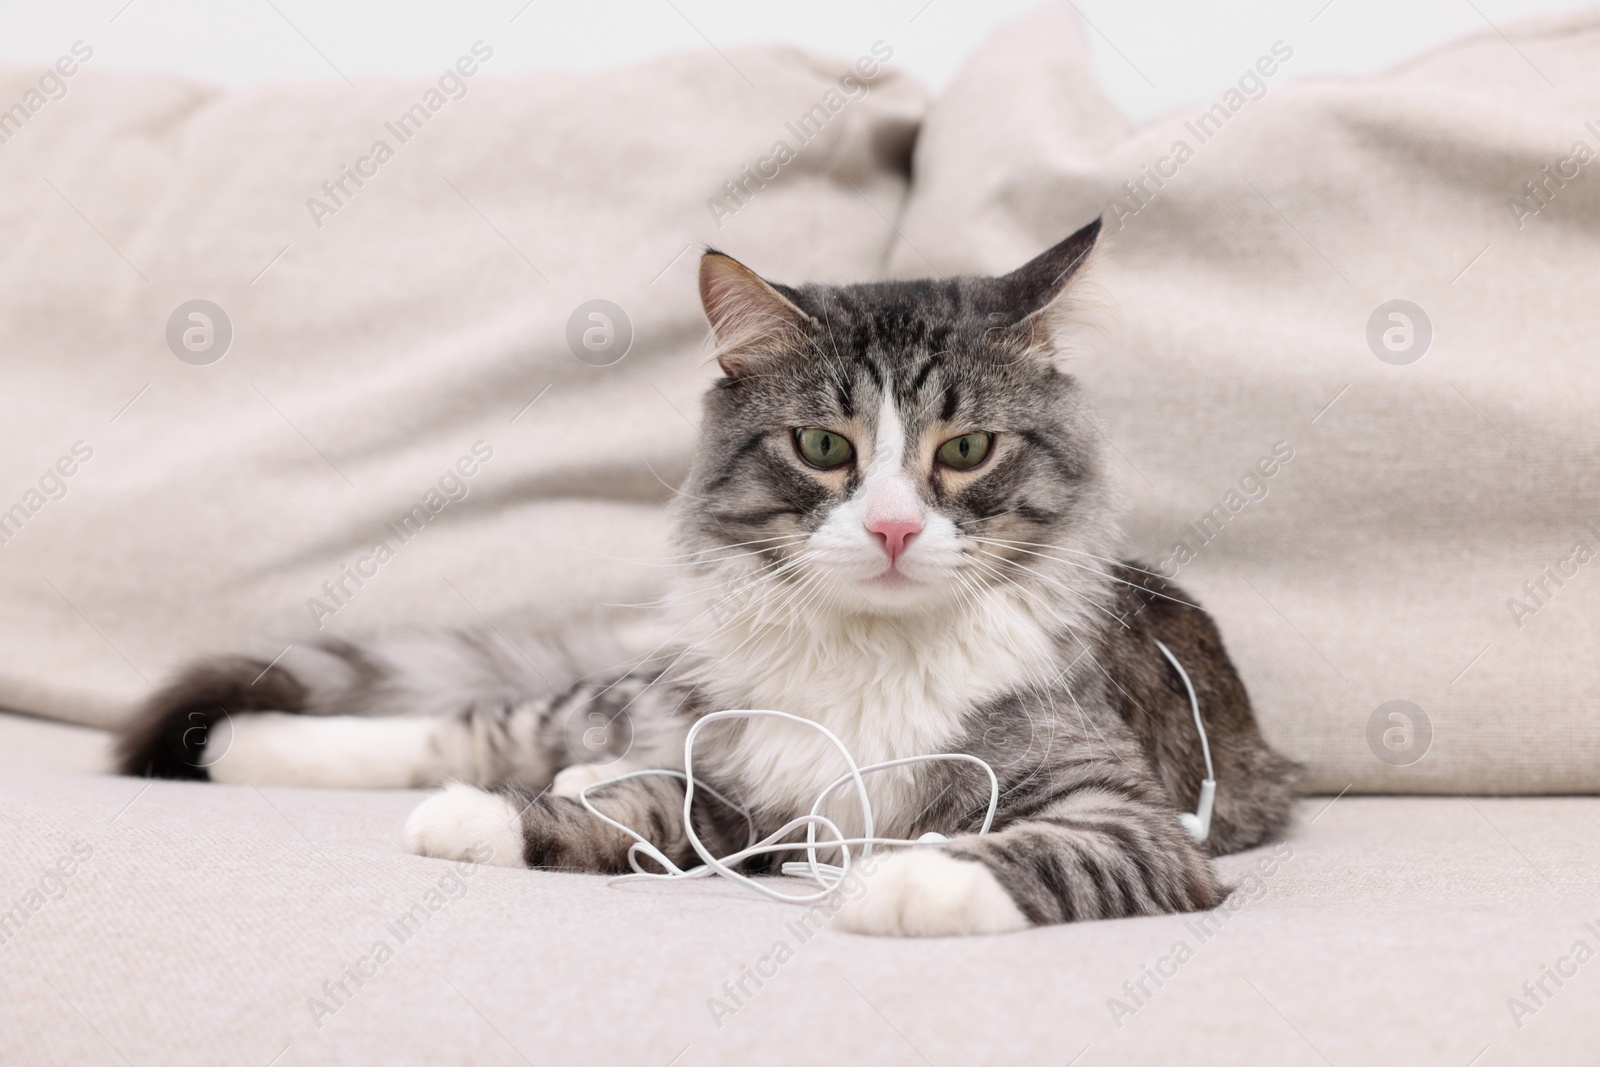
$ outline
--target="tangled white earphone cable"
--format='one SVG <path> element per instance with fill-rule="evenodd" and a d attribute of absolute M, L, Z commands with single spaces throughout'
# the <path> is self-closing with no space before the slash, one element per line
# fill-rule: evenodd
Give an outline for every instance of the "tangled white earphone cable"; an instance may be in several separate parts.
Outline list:
<path fill-rule="evenodd" d="M 634 839 L 627 855 L 634 874 L 621 876 L 613 881 L 644 879 L 676 880 L 721 875 L 775 900 L 804 904 L 817 903 L 836 893 L 856 862 L 851 846 L 859 847 L 862 859 L 869 859 L 873 846 L 925 846 L 943 843 L 948 838 L 931 833 L 914 840 L 874 836 L 874 814 L 863 776 L 899 766 L 938 760 L 964 761 L 980 766 L 989 777 L 990 793 L 986 814 L 978 834 L 989 833 L 999 800 L 999 782 L 990 764 L 975 756 L 959 753 L 921 755 L 859 766 L 841 740 L 820 723 L 782 711 L 740 709 L 710 713 L 693 724 L 685 738 L 684 771 L 650 769 L 631 772 L 584 787 L 577 798 L 591 814 Z M 694 743 L 701 729 L 715 721 L 734 719 L 774 718 L 798 723 L 821 732 L 839 752 L 850 770 L 823 790 L 807 815 L 797 817 L 757 842 L 754 821 L 747 809 L 696 778 L 693 772 Z M 589 799 L 589 791 L 634 777 L 669 776 L 685 782 L 683 812 L 685 837 L 704 863 L 686 870 L 676 864 L 638 832 L 598 810 Z M 745 848 L 721 858 L 713 855 L 697 833 L 691 814 L 696 789 L 703 789 L 744 816 L 749 832 Z M 807 894 L 783 893 L 734 869 L 737 865 L 754 856 L 803 848 L 808 859 L 783 863 L 782 873 L 812 879 L 821 889 Z M 836 790 L 853 781 L 861 807 L 863 836 L 850 839 L 819 809 Z M 838 849 L 841 861 L 838 865 L 819 861 L 817 848 Z M 802 825 L 807 829 L 805 843 L 782 840 Z M 646 870 L 640 863 L 641 854 L 662 867 L 661 871 Z M 832 836 L 832 840 L 817 841 L 818 827 Z"/>
<path fill-rule="evenodd" d="M 633 771 L 584 786 L 577 799 L 589 813 L 633 839 L 626 856 L 634 874 L 617 876 L 613 881 L 649 879 L 674 881 L 720 875 L 772 899 L 797 904 L 820 903 L 839 891 L 856 861 L 851 846 L 859 848 L 862 861 L 870 859 L 874 845 L 903 847 L 936 846 L 949 839 L 932 831 L 915 840 L 875 836 L 873 809 L 863 776 L 916 763 L 944 760 L 968 762 L 981 767 L 989 779 L 990 793 L 986 814 L 977 835 L 989 833 L 999 801 L 999 782 L 993 768 L 983 759 L 963 752 L 919 755 L 859 766 L 841 739 L 820 723 L 783 711 L 741 709 L 714 712 L 701 717 L 690 727 L 684 742 L 684 770 L 650 769 Z M 793 819 L 758 841 L 753 817 L 745 807 L 693 776 L 694 743 L 700 731 L 715 721 L 774 717 L 818 730 L 835 746 L 849 769 L 820 793 L 808 814 Z M 634 778 L 651 776 L 669 777 L 684 781 L 683 821 L 686 838 L 703 863 L 684 870 L 641 834 L 595 807 L 588 797 L 592 790 Z M 702 841 L 693 823 L 692 808 L 697 788 L 743 815 L 749 831 L 745 848 L 725 856 L 715 857 Z M 1207 777 L 1202 784 L 1199 811 L 1178 816 L 1199 842 L 1207 836 L 1215 787 L 1210 752 L 1195 692 L 1186 672 L 1167 647 L 1158 640 L 1155 644 L 1178 671 L 1187 689 L 1205 760 Z M 782 874 L 811 879 L 820 889 L 802 894 L 781 892 L 733 868 L 751 857 L 803 848 L 808 859 L 782 863 Z M 863 836 L 848 839 L 836 823 L 819 812 L 833 792 L 852 781 L 860 804 Z M 838 850 L 841 863 L 820 862 L 817 848 Z M 807 829 L 804 843 L 782 840 L 803 825 Z M 641 854 L 660 866 L 660 871 L 646 870 L 641 863 Z M 832 835 L 832 840 L 817 841 L 818 827 Z"/>

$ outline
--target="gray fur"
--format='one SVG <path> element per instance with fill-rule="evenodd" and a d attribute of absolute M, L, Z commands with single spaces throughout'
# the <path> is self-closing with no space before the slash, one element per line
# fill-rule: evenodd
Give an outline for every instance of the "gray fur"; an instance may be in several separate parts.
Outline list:
<path fill-rule="evenodd" d="M 1043 923 L 1200 909 L 1217 905 L 1223 893 L 1206 858 L 1267 842 L 1286 827 L 1297 768 L 1266 745 L 1215 625 L 1181 588 L 1116 557 L 1118 541 L 1100 440 L 1078 382 L 1059 367 L 1069 283 L 1096 243 L 1096 222 L 1009 276 L 792 288 L 743 278 L 740 267 L 709 252 L 702 287 L 726 375 L 705 397 L 701 448 L 675 513 L 693 581 L 720 591 L 689 632 L 711 633 L 798 590 L 797 550 L 861 484 L 862 469 L 818 478 L 795 461 L 793 427 L 871 423 L 886 393 L 896 399 L 911 438 L 947 425 L 991 428 L 1008 439 L 979 476 L 965 480 L 929 477 L 923 499 L 962 531 L 974 587 L 1011 586 L 1059 619 L 1053 656 L 1011 687 L 961 711 L 961 729 L 947 748 L 982 756 L 1000 776 L 1002 798 L 993 833 L 976 837 L 987 800 L 987 778 L 967 764 L 928 763 L 909 772 L 919 804 L 879 833 L 912 838 L 929 829 L 953 835 L 949 853 L 990 867 L 1029 921 Z M 556 770 L 579 761 L 604 762 L 625 751 L 634 766 L 681 766 L 681 737 L 695 717 L 720 708 L 753 706 L 751 682 L 692 642 L 629 668 L 553 686 L 492 640 L 446 635 L 427 654 L 333 644 L 273 667 L 248 659 L 203 662 L 155 697 L 121 741 L 125 772 L 204 778 L 192 757 L 194 723 L 258 709 L 334 714 L 437 716 L 450 724 L 437 741 L 448 776 L 512 793 L 521 812 L 529 866 L 625 871 L 628 839 L 585 814 L 574 800 L 543 794 Z M 665 779 L 634 779 L 596 790 L 596 804 L 639 828 L 680 865 L 696 862 L 681 829 L 682 786 Z M 1154 646 L 1158 638 L 1183 662 L 1198 689 L 1217 766 L 1217 805 L 1207 846 L 1195 846 L 1174 817 L 1195 805 L 1203 766 L 1182 683 Z M 756 795 L 759 783 L 741 781 L 730 754 L 734 728 L 708 737 L 703 775 L 730 797 Z M 745 844 L 744 820 L 710 801 L 696 813 L 702 832 L 724 852 Z M 752 812 L 762 836 L 802 812 L 769 804 Z M 974 590 L 950 590 L 954 606 Z"/>

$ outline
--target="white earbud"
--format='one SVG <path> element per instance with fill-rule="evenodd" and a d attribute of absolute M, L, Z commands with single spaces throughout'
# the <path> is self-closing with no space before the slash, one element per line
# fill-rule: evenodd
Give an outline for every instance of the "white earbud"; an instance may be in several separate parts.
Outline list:
<path fill-rule="evenodd" d="M 1198 843 L 1207 840 L 1215 793 L 1215 781 L 1209 778 L 1202 782 L 1197 811 L 1193 813 L 1180 813 L 1178 817 L 1180 822 Z"/>
<path fill-rule="evenodd" d="M 1214 803 L 1216 785 L 1208 740 L 1204 727 L 1195 690 L 1186 671 L 1164 643 L 1158 639 L 1154 642 L 1180 676 L 1187 691 L 1195 724 L 1201 743 L 1207 775 L 1201 784 L 1197 808 L 1194 813 L 1180 813 L 1178 817 L 1180 822 L 1198 844 L 1208 838 Z"/>

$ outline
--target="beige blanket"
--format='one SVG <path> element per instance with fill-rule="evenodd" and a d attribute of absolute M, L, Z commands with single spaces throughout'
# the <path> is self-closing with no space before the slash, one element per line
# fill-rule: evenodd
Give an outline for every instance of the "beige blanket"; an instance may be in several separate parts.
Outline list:
<path fill-rule="evenodd" d="M 695 249 L 710 241 L 785 281 L 1008 269 L 1101 211 L 1112 239 L 1099 284 L 1107 309 L 1080 359 L 1123 469 L 1132 550 L 1186 584 L 1217 613 L 1270 733 L 1325 789 L 1517 792 L 1597 789 L 1600 608 L 1600 389 L 1591 373 L 1600 191 L 1575 146 L 1600 151 L 1600 22 L 1587 18 L 1484 33 L 1376 77 L 1296 79 L 1294 40 L 1267 41 L 1230 91 L 1133 130 L 1093 85 L 1078 29 L 1055 7 L 997 35 L 933 107 L 881 55 L 823 61 L 782 48 L 683 56 L 608 74 L 497 77 L 489 41 L 430 82 L 273 87 L 241 92 L 97 71 L 92 57 L 39 91 L 44 69 L 0 73 L 0 109 L 21 101 L 27 117 L 0 126 L 5 312 L 0 318 L 0 559 L 0 705 L 103 725 L 195 650 L 266 646 L 408 622 L 498 626 L 512 638 L 603 605 L 643 602 L 661 590 L 662 507 L 693 449 L 703 333 L 692 286 Z"/>
<path fill-rule="evenodd" d="M 1055 6 L 996 35 L 930 112 L 918 141 L 915 185 L 892 268 L 902 274 L 1005 269 L 1101 211 L 1111 239 L 1099 287 L 1108 308 L 1079 361 L 1123 466 L 1131 550 L 1187 585 L 1218 616 L 1272 738 L 1311 766 L 1313 783 L 1325 790 L 1555 792 L 1600 789 L 1600 411 L 1595 284 L 1600 265 L 1600 20 L 1591 15 L 1479 33 L 1373 77 L 1295 77 L 1295 40 L 1261 40 L 1258 59 L 1227 91 L 1132 130 L 1091 83 L 1076 26 Z"/>
<path fill-rule="evenodd" d="M 787 48 L 675 57 L 616 73 L 496 77 L 491 43 L 461 42 L 461 66 L 425 83 L 332 84 L 225 91 L 169 79 L 96 72 L 92 56 L 0 144 L 4 387 L 0 394 L 0 707 L 108 725 L 178 663 L 201 649 L 281 648 L 315 634 L 346 636 L 403 623 L 498 626 L 512 638 L 607 604 L 640 603 L 661 592 L 664 502 L 685 472 L 707 371 L 695 276 L 699 248 L 710 241 L 783 277 L 845 280 L 880 275 L 903 199 L 922 90 L 895 73 L 892 51 L 824 61 Z M 0 106 L 37 91 L 40 70 L 0 75 Z M 222 320 L 193 299 L 221 307 L 233 334 L 221 358 Z M 593 300 L 621 309 L 592 321 Z"/>

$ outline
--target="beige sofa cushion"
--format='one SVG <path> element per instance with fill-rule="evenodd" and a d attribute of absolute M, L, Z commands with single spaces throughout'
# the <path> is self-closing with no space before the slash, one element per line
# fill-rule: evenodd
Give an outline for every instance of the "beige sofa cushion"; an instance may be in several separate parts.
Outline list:
<path fill-rule="evenodd" d="M 1075 366 L 1094 391 L 1128 496 L 1131 550 L 1179 579 L 1216 613 L 1273 741 L 1310 765 L 1314 786 L 1336 790 L 1554 792 L 1600 789 L 1600 377 L 1594 373 L 1600 210 L 1600 148 L 1600 21 L 1591 15 L 1485 31 L 1372 77 L 1296 77 L 1293 40 L 1259 42 L 1260 63 L 1236 90 L 1131 129 L 1092 86 L 1081 38 L 1065 7 L 1055 6 L 1003 31 L 983 47 L 928 116 L 917 144 L 916 183 L 892 266 L 900 274 L 1005 270 L 1103 211 L 1110 240 L 1099 281 L 1105 307 Z M 1382 333 L 1405 324 L 1374 313 L 1397 298 L 1421 306 L 1432 326 L 1431 344 L 1390 353 Z M 1542 208 L 1523 183 L 1546 181 Z M 1577 178 L 1545 180 L 1545 165 Z"/>
<path fill-rule="evenodd" d="M 510 636 L 660 593 L 664 502 L 686 470 L 704 381 L 704 327 L 694 284 L 698 248 L 710 241 L 783 277 L 845 280 L 879 275 L 905 191 L 921 89 L 895 73 L 892 53 L 823 60 L 784 47 L 676 56 L 614 72 L 501 77 L 483 47 L 461 42 L 462 70 L 430 81 L 271 86 L 235 92 L 164 77 L 101 72 L 92 57 L 0 147 L 0 224 L 6 305 L 0 328 L 8 378 L 0 396 L 0 509 L 23 508 L 0 528 L 0 705 L 94 724 L 110 723 L 179 661 L 205 649 L 282 648 L 318 631 L 345 637 L 394 624 L 497 625 Z M 219 361 L 193 366 L 168 350 L 168 317 L 195 298 L 221 306 L 232 326 L 231 345 Z M 624 308 L 634 335 L 624 358 L 569 346 L 569 319 L 594 299 Z M 0 75 L 0 102 L 26 98 L 40 72 L 13 68 Z M 393 530 L 421 504 L 414 542 Z M 576 336 L 605 326 L 579 315 Z M 368 572 L 359 588 L 344 568 Z"/>
<path fill-rule="evenodd" d="M 1079 924 L 998 937 L 910 941 L 791 929 L 801 911 L 722 883 L 610 886 L 599 876 L 455 866 L 402 854 L 398 831 L 420 794 L 237 787 L 92 776 L 53 768 L 79 763 L 91 739 L 37 738 L 41 727 L 0 715 L 0 752 L 24 734 L 56 758 L 28 769 L 0 769 L 0 910 L 25 908 L 8 935 L 0 914 L 0 1062 L 187 1064 L 417 1064 L 654 1064 L 681 1067 L 822 1064 L 1213 1064 L 1460 1064 L 1542 1065 L 1587 1062 L 1595 1046 L 1594 961 L 1574 962 L 1574 944 L 1600 949 L 1600 798 L 1310 798 L 1288 842 L 1220 861 L 1237 894 L 1214 913 Z M 1534 1002 L 1522 988 L 1549 968 L 1575 973 Z M 757 967 L 771 976 L 736 1000 L 723 989 Z"/>
<path fill-rule="evenodd" d="M 0 319 L 0 349 L 13 355 L 16 385 L 0 394 L 0 509 L 22 504 L 27 520 L 0 545 L 0 588 L 8 604 L 0 706 L 107 724 L 179 660 L 201 649 L 282 648 L 316 631 L 346 636 L 401 623 L 495 625 L 512 638 L 661 591 L 665 501 L 693 446 L 703 330 L 691 283 L 695 246 L 710 240 L 785 280 L 904 274 L 1010 268 L 1097 212 L 1108 215 L 1101 324 L 1076 364 L 1097 395 L 1127 494 L 1131 551 L 1178 576 L 1217 614 L 1270 733 L 1325 789 L 1528 792 L 1599 787 L 1599 587 L 1600 441 L 1588 334 L 1599 200 L 1588 163 L 1560 188 L 1540 168 L 1572 172 L 1578 141 L 1600 151 L 1600 118 L 1583 111 L 1600 87 L 1600 23 L 1587 16 L 1478 35 L 1375 77 L 1294 79 L 1293 41 L 1266 41 L 1241 90 L 1133 129 L 1094 87 L 1076 25 L 1049 8 L 986 44 L 917 132 L 916 183 L 907 201 L 906 152 L 924 104 L 889 62 L 864 96 L 840 80 L 852 65 L 775 49 L 680 57 L 608 74 L 496 79 L 491 56 L 403 145 L 387 129 L 435 83 L 278 87 L 238 92 L 84 69 L 6 145 L 0 174 L 11 313 Z M 193 367 L 168 351 L 168 317 L 196 297 L 226 308 L 235 337 L 221 361 Z M 600 298 L 627 309 L 635 340 L 620 362 L 575 357 L 567 339 L 574 311 Z M 1419 304 L 1432 326 L 1427 351 L 1411 363 L 1382 347 L 1394 299 Z M 764 188 L 744 175 L 771 162 L 818 106 L 829 121 Z M 333 212 L 306 206 L 346 165 L 376 171 Z M 416 506 L 439 510 L 413 542 L 390 532 Z M 36 71 L 0 79 L 0 100 L 22 95 Z M 387 135 L 394 158 L 362 163 Z M 1546 181 L 1541 208 L 1523 186 Z"/>

